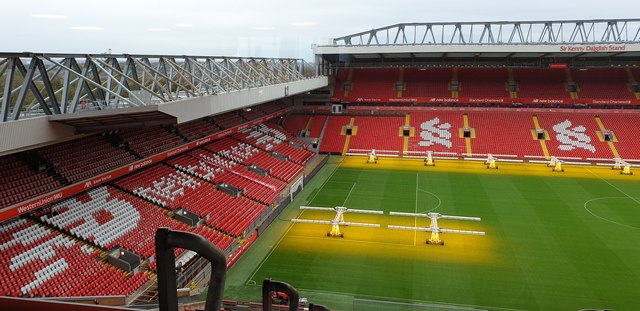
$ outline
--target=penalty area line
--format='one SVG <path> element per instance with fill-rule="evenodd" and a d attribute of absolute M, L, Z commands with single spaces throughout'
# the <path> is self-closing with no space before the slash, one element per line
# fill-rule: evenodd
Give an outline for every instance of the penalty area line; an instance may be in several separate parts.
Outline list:
<path fill-rule="evenodd" d="M 610 186 L 626 196 L 637 203 L 640 204 L 640 201 L 626 193 L 619 188 L 612 184 L 611 183 L 600 176 L 596 174 L 592 171 L 590 169 L 586 168 L 586 170 L 606 183 Z"/>

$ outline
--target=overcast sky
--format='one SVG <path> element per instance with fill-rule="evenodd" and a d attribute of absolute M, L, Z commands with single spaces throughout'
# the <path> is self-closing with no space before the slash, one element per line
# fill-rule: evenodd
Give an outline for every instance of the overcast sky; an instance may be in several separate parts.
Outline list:
<path fill-rule="evenodd" d="M 310 0 L 287 1 L 251 0 L 204 1 L 188 0 L 108 0 L 102 1 L 80 0 L 28 0 L 6 1 L 2 3 L 0 22 L 0 52 L 23 52 L 103 53 L 110 50 L 114 53 L 287 57 L 312 59 L 311 44 L 326 44 L 332 38 L 403 22 L 548 20 L 610 18 L 634 18 L 640 16 L 640 3 L 636 0 L 580 1 L 541 0 L 535 1 L 500 0 L 496 1 L 466 0 L 443 1 L 419 0 L 398 1 Z"/>

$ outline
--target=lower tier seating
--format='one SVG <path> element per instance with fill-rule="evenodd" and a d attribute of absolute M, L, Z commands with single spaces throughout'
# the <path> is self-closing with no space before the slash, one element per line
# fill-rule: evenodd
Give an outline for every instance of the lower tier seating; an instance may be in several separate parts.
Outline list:
<path fill-rule="evenodd" d="M 223 232 L 236 237 L 246 231 L 249 225 L 265 211 L 266 206 L 244 197 L 234 197 L 221 191 L 216 190 L 214 185 L 204 181 L 200 181 L 185 173 L 165 165 L 157 165 L 144 171 L 134 174 L 116 182 L 118 186 L 126 189 L 143 198 L 163 207 L 173 210 L 182 207 L 203 217 L 209 225 Z"/>
<path fill-rule="evenodd" d="M 411 154 L 428 151 L 463 156 L 470 154 L 482 156 L 488 153 L 511 156 L 520 158 L 545 156 L 545 150 L 549 155 L 567 159 L 585 160 L 596 159 L 611 159 L 615 157 L 615 152 L 609 144 L 603 140 L 603 130 L 612 132 L 616 141 L 611 143 L 623 159 L 640 159 L 640 144 L 638 138 L 640 134 L 636 124 L 640 114 L 635 111 L 601 111 L 569 110 L 557 111 L 498 109 L 451 109 L 443 108 L 409 112 L 410 124 L 414 131 L 413 136 L 408 139 L 407 151 Z M 331 116 L 325 135 L 321 143 L 321 152 L 341 153 L 345 140 L 344 127 L 353 117 L 353 124 L 357 127 L 362 116 Z M 363 144 L 361 136 L 364 132 L 358 127 L 357 134 L 350 137 L 349 149 L 374 149 L 383 150 L 390 147 L 384 139 L 371 139 Z M 377 116 L 368 121 L 376 126 L 376 131 L 398 135 L 397 117 Z M 538 140 L 535 121 L 545 135 L 543 144 Z M 469 138 L 464 137 L 464 129 L 468 130 Z M 468 127 L 465 129 L 465 117 Z M 397 147 L 401 152 L 403 147 Z"/>
<path fill-rule="evenodd" d="M 103 186 L 98 188 L 94 188 L 83 194 L 52 205 L 40 219 L 44 222 L 84 240 L 95 244 L 104 249 L 109 250 L 117 246 L 121 246 L 146 258 L 150 258 L 155 255 L 154 242 L 155 231 L 161 227 L 167 227 L 177 230 L 192 231 L 187 225 L 171 219 L 167 216 L 168 211 L 159 208 L 143 200 L 111 187 Z M 231 238 L 212 231 L 206 238 L 211 238 L 211 242 L 224 250 L 231 242 Z"/>
<path fill-rule="evenodd" d="M 150 279 L 147 272 L 140 272 L 134 275 L 128 274 L 123 271 L 104 264 L 98 261 L 99 251 L 91 247 L 79 243 L 67 237 L 59 235 L 44 227 L 26 219 L 16 218 L 16 219 L 0 224 L 0 275 L 0 295 L 4 296 L 25 297 L 53 297 L 86 296 L 129 295 Z"/>

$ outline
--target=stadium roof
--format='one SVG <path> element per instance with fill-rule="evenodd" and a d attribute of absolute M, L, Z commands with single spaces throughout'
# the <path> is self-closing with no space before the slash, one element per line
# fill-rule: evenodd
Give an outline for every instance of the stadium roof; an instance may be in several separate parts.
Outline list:
<path fill-rule="evenodd" d="M 333 39 L 333 44 L 314 46 L 314 53 L 329 61 L 343 61 L 346 55 L 352 60 L 407 59 L 450 58 L 575 58 L 640 57 L 640 19 L 602 19 L 596 20 L 524 21 L 478 22 L 424 23 L 403 23 L 362 32 Z"/>

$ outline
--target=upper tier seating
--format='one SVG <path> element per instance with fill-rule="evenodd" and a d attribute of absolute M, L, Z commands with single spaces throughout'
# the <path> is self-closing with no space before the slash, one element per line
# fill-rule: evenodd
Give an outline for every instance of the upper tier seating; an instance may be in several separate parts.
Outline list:
<path fill-rule="evenodd" d="M 404 80 L 406 88 L 403 92 L 403 97 L 433 97 L 448 98 L 452 96 L 449 85 L 453 77 L 453 70 L 450 68 L 424 68 L 422 69 L 408 68 L 404 70 Z"/>
<path fill-rule="evenodd" d="M 431 98 L 447 98 L 454 97 L 475 99 L 474 103 L 481 104 L 483 98 L 499 99 L 512 97 L 506 85 L 509 80 L 509 70 L 504 68 L 402 68 L 402 75 L 399 69 L 340 69 L 336 77 L 336 87 L 335 98 L 352 101 L 380 101 L 385 102 L 390 98 L 420 98 L 429 102 Z M 537 99 L 571 99 L 573 95 L 570 86 L 573 81 L 576 85 L 577 99 L 616 99 L 620 100 L 637 99 L 630 87 L 630 77 L 626 69 L 616 68 L 549 69 L 535 68 L 512 68 L 512 77 L 517 86 L 516 93 L 518 98 Z M 349 77 L 351 71 L 351 90 L 347 92 L 343 89 Z M 396 91 L 396 82 L 403 82 L 403 88 L 401 92 Z M 452 86 L 457 80 L 459 84 L 458 93 Z"/>
<path fill-rule="evenodd" d="M 260 105 L 256 107 L 261 110 L 266 114 L 269 114 L 277 112 L 284 109 L 288 107 L 287 105 L 281 102 L 269 102 Z"/>
<path fill-rule="evenodd" d="M 43 194 L 52 191 L 61 187 L 60 183 L 44 172 L 40 173 L 36 173 L 21 161 L 12 155 L 0 157 L 0 208 L 13 205 L 23 200 Z"/>
<path fill-rule="evenodd" d="M 571 70 L 573 79 L 578 85 L 580 98 L 603 99 L 635 99 L 634 94 L 628 89 L 628 78 L 626 73 L 623 69 L 615 68 L 588 68 L 590 69 Z"/>
<path fill-rule="evenodd" d="M 128 143 L 131 149 L 132 149 L 143 157 L 147 157 L 158 153 L 172 149 L 185 143 L 185 141 L 179 136 L 169 132 L 160 127 L 149 127 L 138 130 L 127 132 L 120 132 L 119 136 Z"/>
<path fill-rule="evenodd" d="M 363 69 L 353 70 L 351 86 L 348 92 L 343 91 L 344 83 L 347 81 L 340 81 L 336 87 L 339 90 L 336 94 L 343 97 L 346 92 L 349 98 L 395 98 L 396 96 L 395 84 L 399 78 L 399 69 L 391 69 L 383 68 L 381 69 Z"/>
<path fill-rule="evenodd" d="M 25 297 L 51 297 L 129 295 L 150 279 L 148 273 L 142 272 L 132 275 L 127 275 L 123 271 L 105 265 L 97 261 L 100 252 L 90 247 L 81 245 L 69 238 L 58 235 L 48 229 L 22 218 L 17 218 L 0 224 L 0 275 L 0 295 L 4 296 Z"/>
<path fill-rule="evenodd" d="M 266 113 L 260 109 L 256 107 L 251 107 L 253 108 L 248 108 L 244 110 L 240 110 L 240 114 L 245 120 L 249 120 L 249 121 L 258 119 L 266 115 Z"/>
<path fill-rule="evenodd" d="M 214 123 L 223 129 L 227 129 L 235 127 L 242 124 L 246 122 L 246 120 L 241 117 L 237 112 L 233 111 L 222 114 L 213 117 Z"/>
<path fill-rule="evenodd" d="M 307 128 L 307 124 L 312 116 L 306 115 L 292 114 L 288 114 L 284 121 L 284 126 L 289 132 L 297 134 L 301 132 Z"/>
<path fill-rule="evenodd" d="M 37 149 L 37 152 L 43 156 L 51 163 L 57 167 L 57 171 L 72 183 L 80 181 L 122 166 L 126 165 L 135 161 L 135 157 L 124 149 L 114 147 L 105 139 L 101 135 L 97 135 Z"/>
<path fill-rule="evenodd" d="M 508 74 L 506 69 L 497 69 L 485 68 L 481 69 L 473 68 L 462 68 L 458 70 L 458 79 L 461 85 L 461 89 L 459 93 L 459 97 L 473 97 L 478 98 L 485 97 L 502 98 L 509 97 L 509 93 L 506 88 L 506 83 L 508 79 Z"/>
<path fill-rule="evenodd" d="M 513 69 L 514 78 L 518 86 L 518 91 L 517 93 L 519 98 L 571 98 L 571 94 L 565 90 L 566 79 L 565 70 L 533 69 L 515 68 L 517 69 Z"/>
<path fill-rule="evenodd" d="M 209 136 L 218 132 L 222 130 L 219 127 L 212 123 L 206 118 L 202 119 L 196 120 L 178 125 L 177 127 L 184 136 L 191 141 L 197 140 L 197 139 Z"/>

